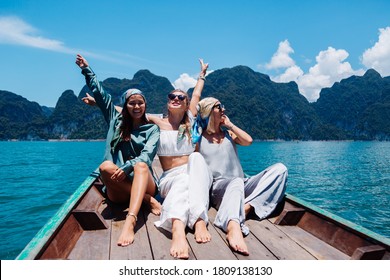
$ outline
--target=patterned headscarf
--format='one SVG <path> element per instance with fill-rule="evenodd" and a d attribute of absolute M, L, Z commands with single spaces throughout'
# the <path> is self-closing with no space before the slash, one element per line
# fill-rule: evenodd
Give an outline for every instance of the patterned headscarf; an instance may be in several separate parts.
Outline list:
<path fill-rule="evenodd" d="M 218 101 L 218 99 L 211 97 L 207 97 L 209 98 L 205 98 L 198 103 L 197 108 L 197 116 L 192 128 L 192 140 L 195 145 L 198 141 L 199 141 L 203 131 L 204 130 L 206 129 L 209 123 L 209 119 L 214 106 Z"/>
<path fill-rule="evenodd" d="M 123 106 L 128 98 L 129 98 L 133 95 L 137 94 L 142 96 L 144 100 L 145 104 L 146 103 L 146 99 L 142 92 L 138 89 L 134 88 L 133 88 L 126 90 L 121 96 L 121 103 Z"/>

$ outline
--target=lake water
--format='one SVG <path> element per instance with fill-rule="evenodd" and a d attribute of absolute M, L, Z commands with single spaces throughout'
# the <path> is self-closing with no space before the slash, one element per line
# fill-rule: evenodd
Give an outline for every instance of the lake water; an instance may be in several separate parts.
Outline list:
<path fill-rule="evenodd" d="M 276 162 L 283 162 L 289 169 L 287 192 L 377 233 L 390 238 L 390 142 L 254 142 L 250 147 L 239 147 L 239 153 L 245 172 L 251 175 L 257 173 Z M 95 170 L 103 158 L 104 142 L 0 142 L 0 176 L 1 180 L 0 197 L 1 208 L 0 215 L 0 259 L 14 259 L 40 229 L 78 187 L 91 172 Z"/>

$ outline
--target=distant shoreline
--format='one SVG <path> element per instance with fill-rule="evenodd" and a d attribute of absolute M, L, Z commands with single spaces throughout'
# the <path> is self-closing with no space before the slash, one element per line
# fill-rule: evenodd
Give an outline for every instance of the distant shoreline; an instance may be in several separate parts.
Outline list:
<path fill-rule="evenodd" d="M 295 139 L 291 140 L 277 139 L 253 139 L 253 142 L 389 142 L 389 140 L 358 140 L 350 139 L 330 140 L 305 140 Z M 0 142 L 104 142 L 107 140 L 105 139 L 51 139 L 31 140 L 7 139 L 9 140 L 0 140 Z"/>
<path fill-rule="evenodd" d="M 25 140 L 13 139 L 9 139 L 7 140 L 2 140 L 0 141 L 7 142 L 104 142 L 107 140 L 105 139 L 54 139 L 30 140 Z"/>

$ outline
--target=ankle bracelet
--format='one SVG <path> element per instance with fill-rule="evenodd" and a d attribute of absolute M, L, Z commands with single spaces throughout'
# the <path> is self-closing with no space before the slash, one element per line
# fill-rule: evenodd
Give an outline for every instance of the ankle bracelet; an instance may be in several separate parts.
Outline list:
<path fill-rule="evenodd" d="M 136 223 L 137 221 L 137 215 L 133 214 L 135 213 L 129 212 L 128 212 L 126 216 L 126 218 L 130 216 L 134 217 L 135 221 Z"/>

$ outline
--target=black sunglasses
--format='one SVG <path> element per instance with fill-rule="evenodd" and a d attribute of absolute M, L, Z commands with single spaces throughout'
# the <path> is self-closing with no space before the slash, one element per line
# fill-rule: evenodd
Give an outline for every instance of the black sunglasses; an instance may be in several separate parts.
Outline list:
<path fill-rule="evenodd" d="M 221 104 L 218 104 L 213 107 L 216 108 L 220 111 L 220 112 L 225 109 L 225 106 Z"/>
<path fill-rule="evenodd" d="M 168 97 L 170 100 L 174 100 L 176 97 L 181 101 L 182 101 L 187 98 L 186 97 L 185 95 L 178 95 L 171 93 L 169 95 L 168 93 Z"/>

